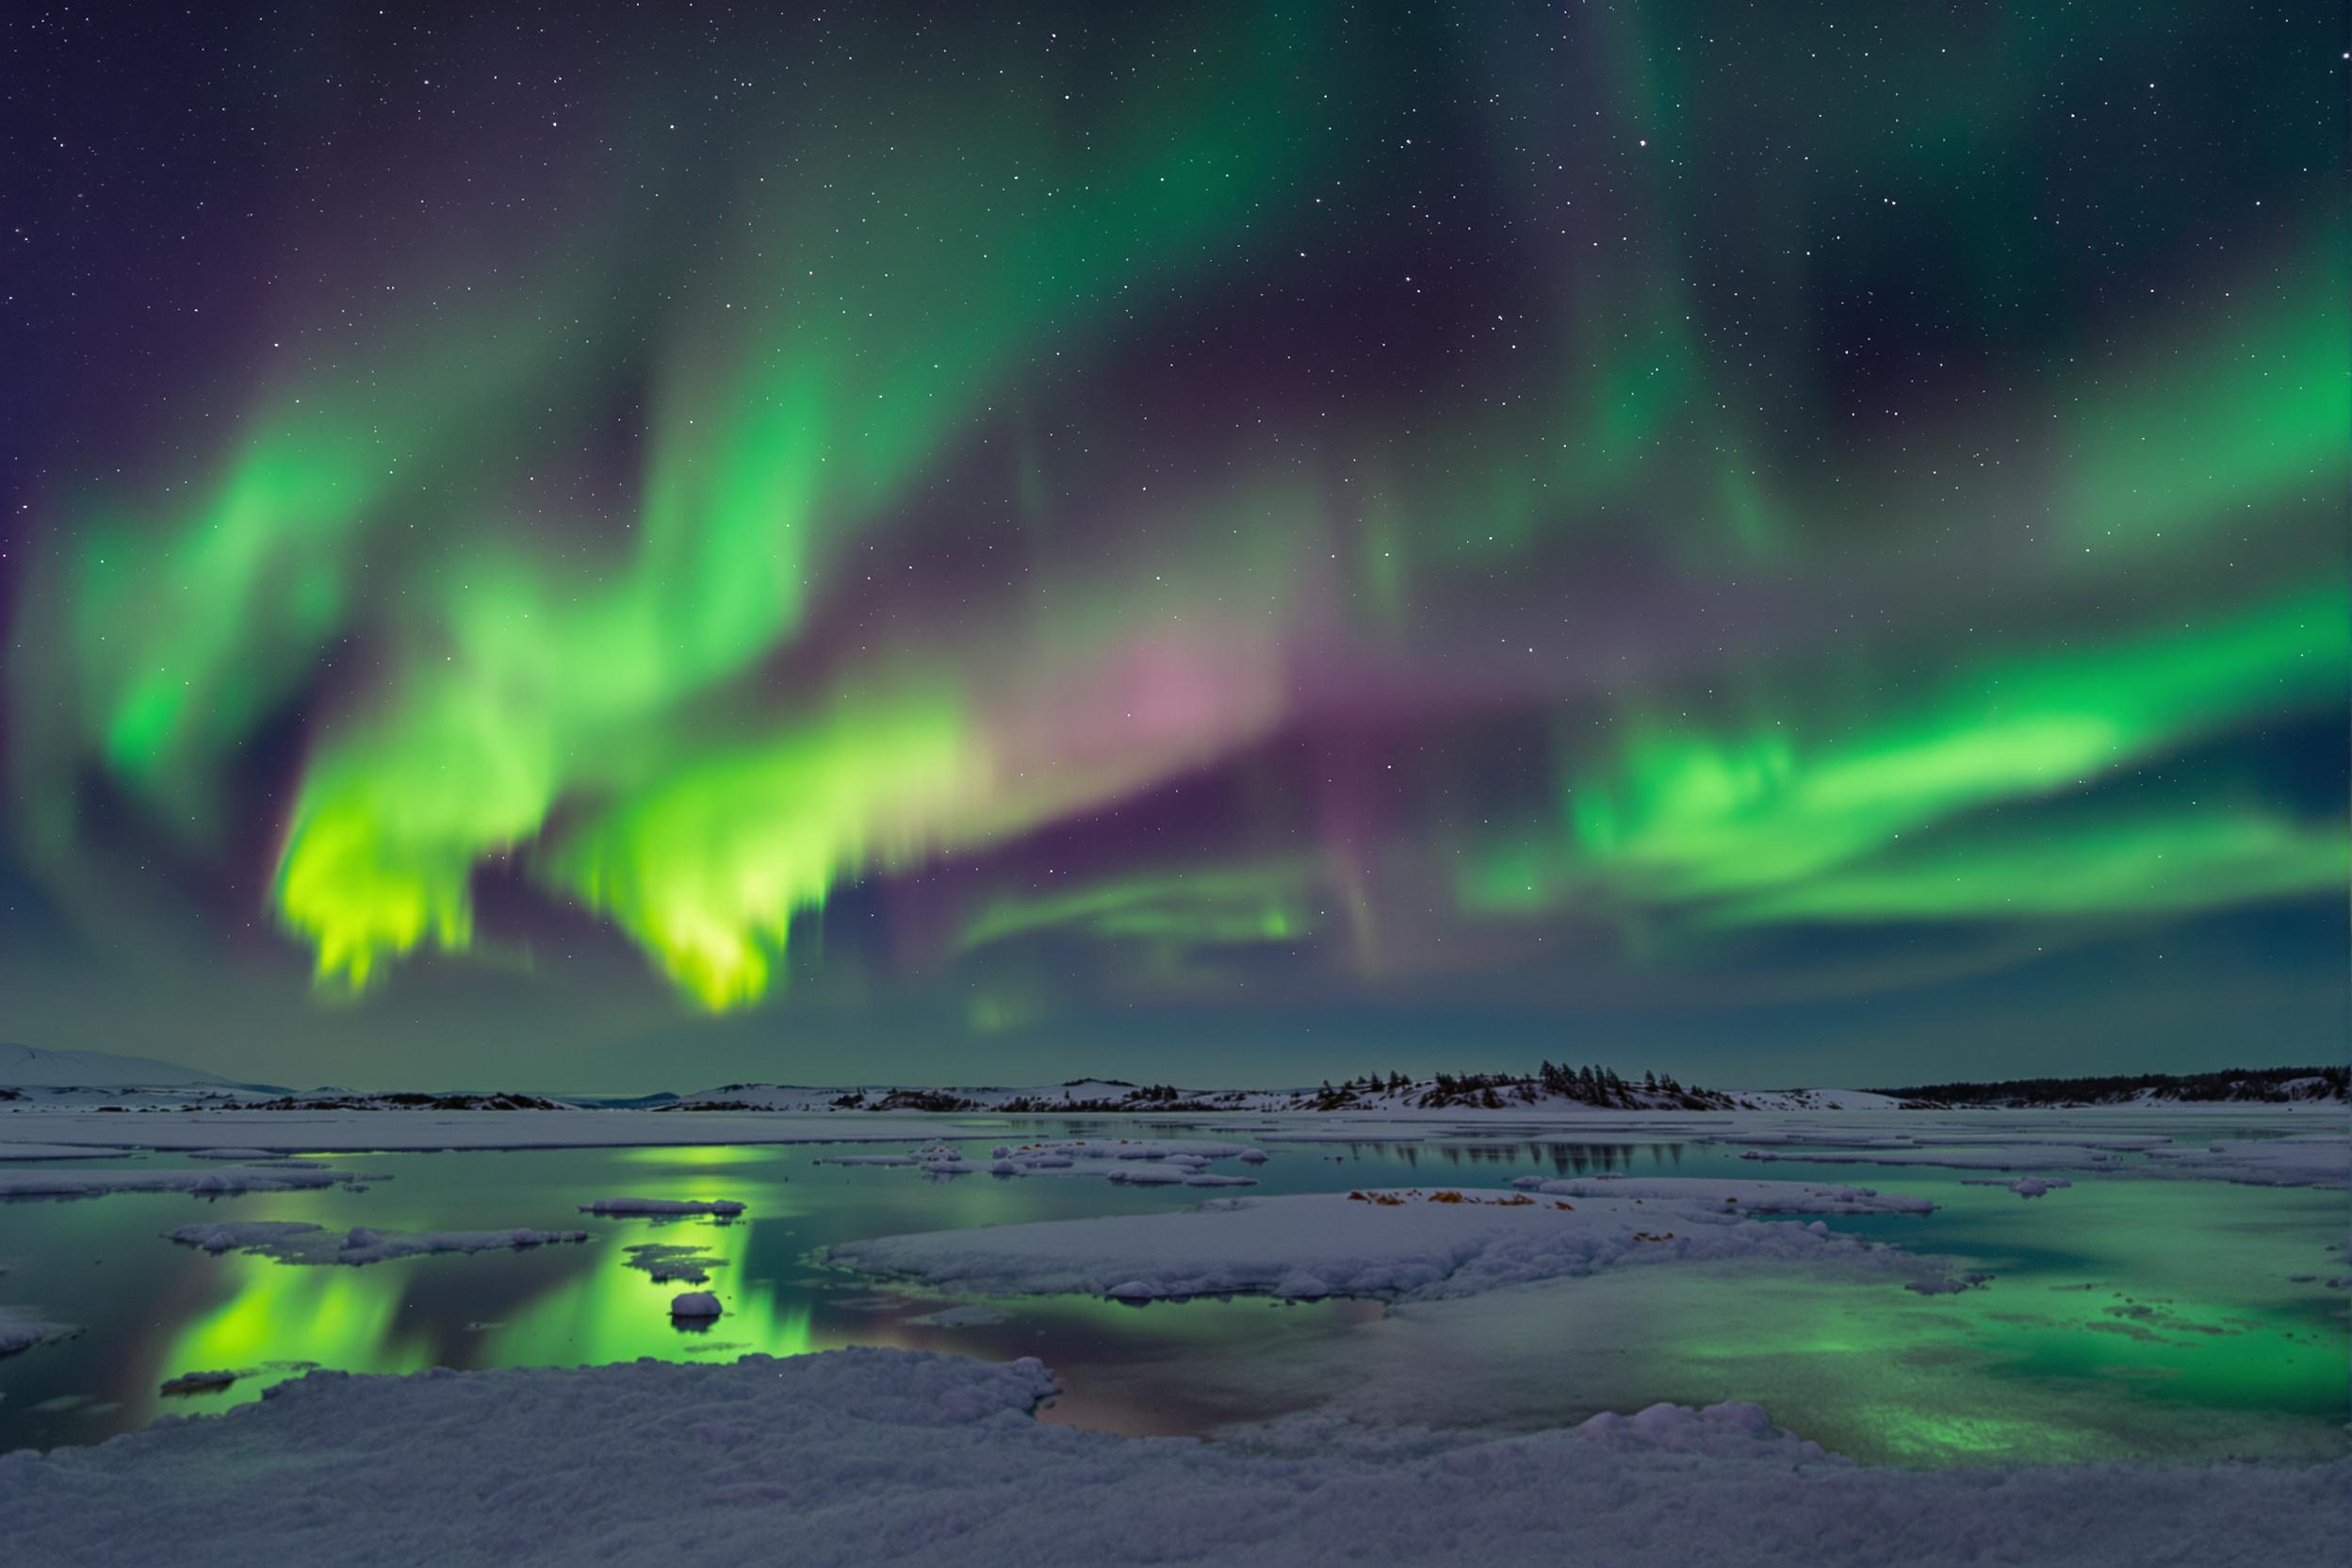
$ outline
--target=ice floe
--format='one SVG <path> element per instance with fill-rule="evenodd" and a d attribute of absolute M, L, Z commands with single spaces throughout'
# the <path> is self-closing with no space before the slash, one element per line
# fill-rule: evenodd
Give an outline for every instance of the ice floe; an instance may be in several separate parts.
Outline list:
<path fill-rule="evenodd" d="M 0 1198 L 44 1197 L 48 1198 L 94 1197 L 114 1193 L 176 1191 L 202 1197 L 328 1187 L 349 1179 L 349 1173 L 306 1165 L 290 1168 L 227 1166 L 205 1169 L 155 1168 L 103 1170 L 0 1170 Z"/>
<path fill-rule="evenodd" d="M 1894 1251 L 1813 1224 L 1749 1219 L 1718 1201 L 1646 1201 L 1635 1196 L 1541 1200 L 1523 1193 L 1439 1188 L 1211 1200 L 1189 1211 L 1035 1222 L 884 1237 L 837 1245 L 825 1255 L 833 1264 L 944 1290 L 996 1294 L 1086 1293 L 1127 1301 L 1254 1291 L 1296 1299 L 1346 1295 L 1420 1299 L 1471 1294 L 1531 1281 L 1584 1275 L 1616 1265 L 1736 1258 L 1860 1260 Z"/>
<path fill-rule="evenodd" d="M 246 1220 L 183 1225 L 167 1233 L 168 1239 L 209 1252 L 250 1251 L 290 1264 L 363 1266 L 409 1257 L 528 1250 L 548 1245 L 581 1243 L 590 1239 L 586 1231 L 546 1232 L 526 1228 L 504 1230 L 406 1232 L 357 1227 L 338 1233 L 318 1224 L 296 1221 Z"/>
<path fill-rule="evenodd" d="M 56 1322 L 44 1318 L 29 1307 L 0 1304 L 0 1357 L 16 1354 L 45 1343 L 71 1337 L 82 1331 L 78 1326 Z"/>
<path fill-rule="evenodd" d="M 1792 1215 L 1928 1214 L 1936 1207 L 1930 1200 L 1906 1195 L 1882 1193 L 1873 1188 L 1771 1181 L 1733 1181 L 1701 1178 L 1637 1178 L 1616 1175 L 1558 1179 L 1530 1175 L 1515 1178 L 1511 1184 L 1518 1190 L 1544 1195 L 1609 1198 L 1690 1203 L 1752 1214 Z"/>

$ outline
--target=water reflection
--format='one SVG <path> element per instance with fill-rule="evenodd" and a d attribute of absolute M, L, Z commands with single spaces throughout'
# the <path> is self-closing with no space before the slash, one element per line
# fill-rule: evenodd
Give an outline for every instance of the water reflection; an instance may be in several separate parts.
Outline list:
<path fill-rule="evenodd" d="M 1547 1298 L 1540 1314 L 1497 1297 L 1458 1306 L 1200 1301 L 1132 1311 L 1091 1299 L 1033 1298 L 939 1319 L 957 1298 L 903 1293 L 811 1265 L 810 1252 L 837 1241 L 915 1230 L 1185 1208 L 1200 1195 L 1064 1178 L 930 1185 L 905 1170 L 814 1166 L 806 1148 L 719 1148 L 342 1156 L 340 1166 L 387 1177 L 369 1185 L 198 1201 L 181 1194 L 126 1194 L 77 1204 L 0 1204 L 0 1297 L 89 1327 L 83 1337 L 0 1362 L 0 1447 L 94 1441 L 173 1412 L 213 1412 L 250 1399 L 305 1363 L 363 1372 L 793 1354 L 860 1343 L 1047 1359 L 1069 1392 L 1048 1417 L 1124 1431 L 1187 1431 L 1302 1409 L 1376 1384 L 1410 1407 L 1371 1413 L 1438 1422 L 1549 1421 L 1662 1399 L 1756 1398 L 1805 1433 L 1856 1454 L 1925 1462 L 2137 1451 L 2217 1452 L 2277 1441 L 2343 1442 L 2344 1294 L 2309 1281 L 2340 1268 L 2341 1195 L 2180 1183 L 2086 1182 L 2032 1205 L 1949 1172 L 1779 1163 L 1772 1175 L 1919 1191 L 1946 1206 L 1934 1219 L 1863 1218 L 1840 1226 L 1958 1256 L 1999 1276 L 1990 1289 L 1931 1302 L 1879 1285 L 1730 1270 L 1621 1270 Z M 1502 1184 L 1517 1172 L 1755 1175 L 1733 1149 L 1689 1141 L 1526 1137 L 1271 1144 L 1260 1194 L 1413 1184 L 1441 1163 L 1465 1184 Z M 202 1253 L 163 1241 L 161 1233 L 204 1216 L 391 1229 L 588 1228 L 591 1244 L 348 1267 Z M 630 1265 L 631 1246 L 694 1247 L 727 1314 L 701 1332 L 674 1325 L 666 1303 L 681 1288 Z M 580 1204 L 619 1196 L 745 1200 L 743 1220 L 593 1218 Z M 239 1373 L 229 1385 L 163 1401 L 160 1383 L 193 1370 Z M 1366 1367 L 1430 1366 L 1427 1380 L 1365 1378 Z M 1083 1121 L 1055 1135 L 1101 1135 Z"/>

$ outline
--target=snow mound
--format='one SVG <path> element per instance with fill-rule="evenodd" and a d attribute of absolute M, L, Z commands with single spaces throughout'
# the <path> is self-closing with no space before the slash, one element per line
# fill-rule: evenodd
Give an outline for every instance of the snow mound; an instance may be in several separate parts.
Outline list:
<path fill-rule="evenodd" d="M 1474 1294 L 1537 1280 L 1581 1276 L 1622 1264 L 1764 1258 L 1799 1261 L 1901 1258 L 1894 1250 L 1813 1226 L 1747 1219 L 1716 1204 L 1648 1202 L 1630 1197 L 1541 1200 L 1527 1194 L 1416 1190 L 1214 1200 L 1190 1211 L 1037 1222 L 885 1237 L 837 1245 L 825 1254 L 832 1263 L 946 1291 L 999 1294 L 1081 1293 L 1129 1300 L 1249 1292 L 1300 1298 L 1338 1295 L 1423 1299 Z"/>
<path fill-rule="evenodd" d="M 1302 1418 L 1233 1441 L 1133 1439 L 1038 1423 L 1026 1413 L 1053 1386 L 1042 1364 L 853 1348 L 783 1362 L 754 1356 L 731 1365 L 658 1364 L 366 1378 L 314 1372 L 229 1413 L 172 1422 L 100 1446 L 0 1457 L 0 1497 L 12 1560 L 67 1568 L 149 1561 L 220 1568 L 298 1561 L 433 1562 L 447 1568 L 675 1562 L 681 1540 L 710 1559 L 771 1558 L 783 1541 L 795 1563 L 1019 1562 L 1039 1568 L 1133 1561 L 1246 1568 L 1389 1563 L 1476 1565 L 1574 1557 L 1625 1568 L 1724 1568 L 1733 1563 L 1929 1568 L 1992 1563 L 2322 1562 L 2341 1540 L 2352 1460 L 2323 1465 L 2114 1465 L 1923 1471 L 1853 1465 L 1781 1431 L 1755 1406 L 1660 1407 L 1543 1433 L 1496 1439 Z"/>

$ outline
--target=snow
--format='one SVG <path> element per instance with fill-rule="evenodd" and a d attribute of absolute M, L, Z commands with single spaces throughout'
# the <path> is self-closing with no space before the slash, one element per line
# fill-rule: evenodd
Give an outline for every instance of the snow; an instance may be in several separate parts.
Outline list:
<path fill-rule="evenodd" d="M 362 1266 L 416 1256 L 528 1250 L 547 1245 L 580 1243 L 590 1239 L 585 1231 L 543 1232 L 523 1227 L 510 1230 L 405 1232 L 355 1227 L 337 1234 L 318 1224 L 295 1221 L 246 1220 L 183 1225 L 167 1233 L 167 1239 L 214 1253 L 234 1250 L 255 1252 L 289 1264 Z"/>
<path fill-rule="evenodd" d="M 694 1245 L 647 1243 L 625 1248 L 626 1266 L 647 1273 L 655 1282 L 703 1283 L 709 1279 L 709 1269 L 725 1261 Z"/>
<path fill-rule="evenodd" d="M 1936 1207 L 1930 1200 L 1897 1194 L 1883 1194 L 1872 1188 L 1768 1181 L 1731 1181 L 1699 1178 L 1637 1178 L 1607 1175 L 1590 1178 L 1551 1179 L 1525 1175 L 1512 1181 L 1513 1188 L 1541 1195 L 1591 1198 L 1597 1197 L 1694 1203 L 1746 1213 L 1786 1215 L 1928 1214 Z"/>
<path fill-rule="evenodd" d="M 70 1337 L 82 1331 L 79 1327 L 47 1320 L 38 1315 L 32 1308 L 0 1303 L 0 1356 L 13 1355 L 47 1342 Z"/>
<path fill-rule="evenodd" d="M 2336 1134 L 2294 1135 L 2259 1141 L 2217 1140 L 2201 1150 L 2166 1147 L 2148 1151 L 2153 1174 L 2229 1181 L 2246 1184 L 2341 1188 L 2352 1175 L 2352 1137 Z"/>
<path fill-rule="evenodd" d="M 1504 1112 L 1380 1107 L 1366 1111 L 1152 1115 L 1153 1130 L 1202 1128 L 1249 1139 L 1096 1136 L 1021 1142 L 1005 1136 L 1006 1119 L 831 1110 L 669 1113 L 639 1109 L 568 1109 L 512 1113 L 429 1110 L 260 1110 L 224 1105 L 169 1115 L 14 1106 L 0 1110 L 0 1164 L 13 1149 L 63 1160 L 78 1150 L 154 1149 L 243 1160 L 316 1152 L 808 1144 L 834 1146 L 823 1162 L 913 1168 L 932 1176 L 1088 1174 L 1196 1159 L 1262 1164 L 1270 1146 L 1521 1140 L 1556 1142 L 1702 1139 L 1741 1147 L 1754 1159 L 2050 1176 L 2088 1171 L 2132 1179 L 2170 1177 L 2289 1185 L 2338 1186 L 2352 1173 L 2352 1141 L 2341 1131 L 2342 1110 L 2307 1104 L 1883 1112 L 1821 1110 L 1646 1113 L 1560 1104 L 1510 1107 Z M 0 1195 L 85 1195 L 100 1189 L 82 1180 L 0 1171 Z M 1006 1152 L 980 1160 L 941 1139 L 984 1137 Z M 2164 1133 L 2167 1125 L 2195 1129 L 2195 1143 L 2184 1148 Z M 1140 1114 L 1085 1120 L 1135 1128 L 1148 1122 Z M 2328 1132 L 2265 1138 L 2274 1130 L 2316 1125 Z M 2216 1125 L 2256 1135 L 2213 1137 Z"/>
<path fill-rule="evenodd" d="M 1781 1429 L 1754 1406 L 1657 1407 L 1526 1436 L 1440 1433 L 1302 1416 L 1216 1441 L 1127 1438 L 1037 1422 L 1027 1412 L 1053 1388 L 1043 1365 L 865 1348 L 725 1365 L 657 1364 L 367 1378 L 315 1372 L 229 1413 L 178 1420 L 100 1446 L 0 1457 L 0 1502 L 12 1560 L 73 1568 L 152 1560 L 211 1568 L 310 1560 L 547 1565 L 675 1562 L 682 1543 L 710 1560 L 788 1555 L 807 1568 L 897 1561 L 1019 1562 L 1037 1568 L 1137 1561 L 1241 1568 L 1398 1562 L 1477 1565 L 1521 1559 L 1698 1568 L 1741 1563 L 1956 1568 L 1998 1562 L 2111 1568 L 2157 1562 L 2320 1562 L 2341 1545 L 2352 1465 L 2090 1465 L 1923 1471 L 1853 1465 Z"/>
<path fill-rule="evenodd" d="M 743 1214 L 746 1205 L 743 1201 L 729 1199 L 705 1200 L 671 1200 L 622 1197 L 597 1200 L 580 1206 L 580 1212 L 603 1216 L 672 1217 L 707 1215 L 730 1217 Z"/>
<path fill-rule="evenodd" d="M 714 1318 L 721 1315 L 723 1310 L 717 1297 L 710 1292 L 695 1291 L 681 1293 L 674 1297 L 669 1307 L 673 1317 L 694 1319 Z"/>
<path fill-rule="evenodd" d="M 110 1152 L 85 1146 L 57 1144 L 0 1142 L 0 1161 L 38 1161 L 101 1157 Z"/>
<path fill-rule="evenodd" d="M 1636 1197 L 1537 1200 L 1518 1193 L 1414 1190 L 1212 1200 L 1189 1211 L 1036 1222 L 884 1237 L 836 1245 L 824 1255 L 831 1263 L 941 1290 L 985 1294 L 1079 1293 L 1135 1300 L 1250 1291 L 1298 1299 L 1347 1294 L 1413 1300 L 1478 1293 L 1531 1281 L 1581 1276 L 1622 1264 L 1708 1261 L 1735 1258 L 1862 1260 L 1900 1254 L 1815 1225 L 1744 1219 L 1717 1202 L 1647 1202 Z"/>
<path fill-rule="evenodd" d="M 273 1192 L 331 1186 L 347 1179 L 349 1174 L 313 1167 L 268 1168 L 225 1166 L 207 1169 L 50 1170 L 33 1171 L 0 1170 L 0 1199 L 33 1197 L 94 1197 L 111 1193 L 173 1191 L 199 1196 L 217 1196 L 253 1192 Z"/>

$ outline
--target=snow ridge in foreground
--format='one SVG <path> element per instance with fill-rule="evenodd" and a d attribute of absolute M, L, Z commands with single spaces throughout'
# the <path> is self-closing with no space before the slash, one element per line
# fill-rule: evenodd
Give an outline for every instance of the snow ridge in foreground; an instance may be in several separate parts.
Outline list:
<path fill-rule="evenodd" d="M 15 1558 L 60 1566 L 166 1560 L 193 1567 L 352 1559 L 448 1565 L 676 1562 L 682 1543 L 699 1559 L 770 1560 L 782 1548 L 797 1566 L 917 1561 L 1283 1565 L 1579 1560 L 1694 1568 L 1736 1562 L 1940 1568 L 1996 1561 L 2113 1566 L 2161 1561 L 2321 1562 L 2343 1527 L 2352 1465 L 2089 1466 L 1926 1472 L 1855 1466 L 1776 1429 L 1756 1406 L 1663 1407 L 1538 1434 L 1490 1439 L 1302 1418 L 1225 1441 L 1132 1439 L 1037 1423 L 1027 1413 L 1052 1387 L 1043 1365 L 853 1348 L 783 1362 L 754 1355 L 729 1366 L 658 1364 L 368 1378 L 316 1372 L 229 1414 L 170 1423 L 97 1446 L 0 1457 L 0 1507 Z"/>

